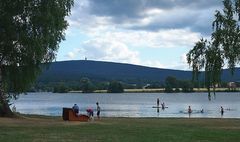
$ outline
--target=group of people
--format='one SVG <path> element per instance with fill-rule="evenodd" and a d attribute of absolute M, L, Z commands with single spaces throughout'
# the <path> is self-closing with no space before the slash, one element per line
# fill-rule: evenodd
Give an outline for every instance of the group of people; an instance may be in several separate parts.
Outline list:
<path fill-rule="evenodd" d="M 87 110 L 86 108 L 87 113 L 90 118 L 93 118 L 94 116 L 94 112 L 92 108 L 88 108 Z M 78 115 L 79 113 L 79 106 L 76 104 L 74 104 L 72 108 L 75 114 Z M 97 114 L 97 118 L 100 119 L 100 113 L 101 109 L 98 102 L 96 102 L 97 107 L 96 108 Z"/>
<path fill-rule="evenodd" d="M 189 106 L 187 111 L 189 115 L 193 112 L 192 111 L 191 106 Z M 160 108 L 160 100 L 161 99 L 157 98 L 157 108 L 158 108 Z M 224 113 L 224 109 L 221 105 L 220 112 L 222 116 Z M 162 103 L 161 104 L 161 108 L 163 109 L 167 108 L 166 107 L 164 102 Z M 204 109 L 202 109 L 198 112 L 203 113 L 204 113 Z M 159 113 L 159 109 L 158 110 Z"/>
<path fill-rule="evenodd" d="M 224 109 L 221 105 L 220 112 L 222 116 L 224 113 Z M 191 114 L 192 112 L 191 106 L 188 106 L 188 113 Z M 204 113 L 204 110 L 202 109 L 201 108 L 200 113 Z"/>

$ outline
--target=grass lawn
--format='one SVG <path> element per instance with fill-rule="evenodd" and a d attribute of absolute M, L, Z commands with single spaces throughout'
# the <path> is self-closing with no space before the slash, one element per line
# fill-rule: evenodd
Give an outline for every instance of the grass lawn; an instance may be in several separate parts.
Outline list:
<path fill-rule="evenodd" d="M 240 119 L 199 119 L 177 118 L 104 118 L 90 122 L 75 122 L 63 121 L 60 117 L 32 116 L 25 116 L 18 118 L 0 118 L 0 142 L 78 142 L 136 142 L 147 142 L 145 141 L 154 142 L 235 142 L 240 141 Z"/>

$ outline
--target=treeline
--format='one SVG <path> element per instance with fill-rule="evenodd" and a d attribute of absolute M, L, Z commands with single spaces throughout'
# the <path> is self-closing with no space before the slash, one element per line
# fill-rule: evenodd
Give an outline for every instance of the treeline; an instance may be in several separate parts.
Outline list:
<path fill-rule="evenodd" d="M 62 93 L 66 93 L 70 91 L 80 91 L 83 93 L 91 93 L 95 91 L 96 90 L 107 90 L 107 92 L 112 93 L 120 93 L 124 92 L 124 87 L 129 88 L 127 87 L 131 86 L 118 81 L 102 82 L 93 82 L 88 78 L 84 77 L 79 81 L 70 81 L 52 82 L 39 82 L 34 85 L 34 87 L 32 87 L 30 91 L 37 92 L 41 91 L 40 92 L 44 91 L 45 92 Z"/>
<path fill-rule="evenodd" d="M 194 84 L 192 81 L 186 80 L 178 80 L 174 77 L 170 76 L 168 76 L 165 81 L 165 92 L 169 93 L 174 92 L 193 92 Z"/>
<path fill-rule="evenodd" d="M 164 89 L 165 87 L 165 92 L 169 93 L 176 92 L 194 92 L 194 88 L 206 88 L 206 84 L 205 81 L 194 81 L 194 82 L 190 80 L 179 80 L 172 76 L 168 76 L 165 80 Z M 230 92 L 234 92 L 238 90 L 236 90 L 240 85 L 240 84 L 236 82 L 234 82 L 235 87 L 229 86 L 228 82 L 222 82 L 218 84 L 216 84 L 214 88 L 228 88 L 225 90 L 221 90 L 223 91 Z M 213 88 L 213 86 L 210 87 Z"/>
<path fill-rule="evenodd" d="M 197 82 L 193 82 L 190 80 L 179 80 L 175 77 L 171 76 L 168 76 L 165 80 L 164 82 L 156 82 L 158 81 L 146 83 L 139 82 L 139 84 L 135 84 L 127 83 L 126 82 L 113 80 L 114 81 L 97 81 L 93 80 L 93 81 L 86 77 L 84 77 L 78 81 L 72 81 L 50 82 L 39 82 L 34 85 L 30 91 L 34 91 L 37 92 L 41 91 L 48 92 L 61 93 L 65 93 L 71 91 L 80 91 L 84 93 L 91 93 L 97 90 L 107 90 L 107 92 L 112 93 L 120 93 L 124 92 L 124 89 L 149 89 L 164 88 L 164 91 L 168 93 L 177 92 L 194 92 L 194 88 L 204 88 L 206 84 L 202 81 Z M 227 83 L 222 83 L 219 87 L 228 88 Z"/>

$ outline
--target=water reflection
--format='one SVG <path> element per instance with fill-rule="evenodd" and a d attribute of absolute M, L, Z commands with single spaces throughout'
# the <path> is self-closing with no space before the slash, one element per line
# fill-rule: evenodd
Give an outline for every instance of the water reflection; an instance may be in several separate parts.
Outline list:
<path fill-rule="evenodd" d="M 208 100 L 211 101 L 211 94 L 208 94 Z"/>
<path fill-rule="evenodd" d="M 212 95 L 210 94 L 208 94 L 208 100 L 211 101 L 212 99 Z M 216 93 L 213 93 L 213 98 L 215 101 L 216 97 Z"/>
<path fill-rule="evenodd" d="M 90 107 L 96 111 L 96 106 L 95 104 L 97 101 L 101 103 L 101 115 L 108 117 L 207 117 L 216 118 L 220 117 L 227 118 L 240 118 L 240 103 L 240 95 L 237 93 L 217 93 L 215 99 L 209 100 L 209 95 L 206 93 L 187 93 L 189 94 L 177 93 L 168 94 L 162 93 L 144 93 L 140 94 L 134 93 L 112 94 L 84 94 L 70 93 L 64 94 L 42 93 L 30 93 L 27 95 L 21 95 L 17 101 L 13 101 L 14 105 L 16 106 L 16 110 L 22 113 L 33 114 L 37 114 L 57 116 L 62 116 L 62 107 L 72 107 L 72 105 L 76 103 L 79 105 L 81 113 L 86 113 L 86 109 Z M 166 107 L 159 107 L 153 108 L 156 104 L 156 99 L 158 98 L 166 103 Z M 187 110 L 188 106 L 191 106 L 192 112 L 190 116 Z M 224 109 L 224 113 L 221 117 L 220 109 L 221 105 Z M 200 113 L 202 109 L 204 109 L 204 113 Z"/>

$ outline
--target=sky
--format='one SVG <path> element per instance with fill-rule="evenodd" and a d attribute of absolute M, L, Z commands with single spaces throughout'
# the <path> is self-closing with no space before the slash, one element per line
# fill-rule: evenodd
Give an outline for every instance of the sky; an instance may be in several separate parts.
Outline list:
<path fill-rule="evenodd" d="M 76 0 L 70 16 L 66 18 L 69 24 L 69 26 L 66 32 L 65 40 L 61 42 L 57 57 L 57 61 L 76 60 L 83 60 L 86 58 L 89 60 L 104 61 L 133 64 L 160 68 L 184 70 L 190 70 L 189 66 L 186 61 L 186 53 L 191 50 L 197 41 L 201 38 L 208 38 L 211 36 L 212 28 L 212 22 L 214 19 L 215 10 L 221 10 L 222 4 L 222 0 Z"/>

